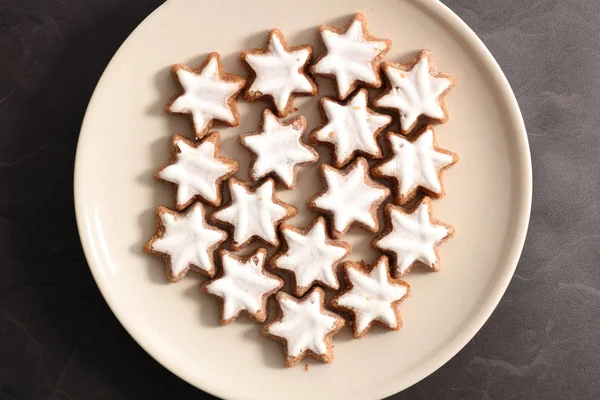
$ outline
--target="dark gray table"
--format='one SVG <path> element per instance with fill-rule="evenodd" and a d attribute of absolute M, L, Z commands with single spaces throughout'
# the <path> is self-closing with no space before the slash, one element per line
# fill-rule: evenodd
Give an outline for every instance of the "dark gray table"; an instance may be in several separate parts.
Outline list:
<path fill-rule="evenodd" d="M 203 397 L 200 391 L 178 379 L 148 356 L 127 334 L 109 310 L 94 283 L 80 247 L 73 210 L 72 171 L 78 133 L 87 102 L 100 75 L 116 49 L 137 24 L 163 1 L 159 0 L 0 0 L 0 399 L 182 399 Z M 447 4 L 479 34 L 502 66 L 517 95 L 527 126 L 533 156 L 534 200 L 529 235 L 518 270 L 497 310 L 476 337 L 451 361 L 424 381 L 392 398 L 397 399 L 492 399 L 600 400 L 600 0 L 446 0 Z"/>

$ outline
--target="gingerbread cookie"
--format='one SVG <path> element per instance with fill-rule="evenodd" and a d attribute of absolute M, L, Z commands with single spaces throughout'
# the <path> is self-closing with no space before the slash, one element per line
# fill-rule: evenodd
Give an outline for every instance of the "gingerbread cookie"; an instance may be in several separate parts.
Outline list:
<path fill-rule="evenodd" d="M 177 134 L 173 135 L 170 162 L 156 171 L 154 177 L 162 181 L 175 184 L 177 188 L 175 199 L 176 209 L 180 211 L 184 209 L 197 199 L 213 206 L 220 206 L 222 197 L 221 183 L 233 175 L 238 169 L 239 165 L 237 161 L 231 160 L 220 155 L 220 136 L 216 131 L 203 138 L 202 142 L 196 144 Z"/>
<path fill-rule="evenodd" d="M 440 267 L 440 260 L 437 248 L 454 235 L 454 229 L 451 225 L 432 219 L 431 199 L 425 198 L 411 210 L 407 211 L 401 207 L 389 204 L 385 208 L 386 230 L 373 241 L 373 246 L 377 249 L 381 250 L 390 255 L 395 263 L 393 269 L 397 277 L 407 274 L 415 265 L 420 265 L 432 271 L 438 271 Z"/>
<path fill-rule="evenodd" d="M 326 230 L 326 225 L 324 217 L 319 217 L 309 226 L 304 229 L 285 224 L 280 227 L 280 231 L 286 243 L 286 247 L 271 258 L 269 264 L 273 269 L 286 270 L 292 273 L 292 287 L 296 296 L 302 296 L 316 283 L 333 290 L 339 289 L 339 282 L 337 276 L 337 271 L 341 260 L 351 252 L 351 247 L 347 242 L 333 240 L 328 237 Z"/>
<path fill-rule="evenodd" d="M 410 140 L 392 132 L 387 132 L 387 138 L 393 153 L 389 158 L 372 169 L 373 176 L 389 178 L 394 180 L 396 192 L 396 202 L 402 205 L 412 200 L 419 190 L 435 198 L 443 197 L 445 193 L 441 179 L 442 173 L 458 161 L 458 156 L 451 152 L 437 147 L 433 127 L 425 126 L 414 135 Z"/>
<path fill-rule="evenodd" d="M 278 29 L 272 29 L 269 33 L 266 45 L 262 48 L 244 51 L 240 52 L 240 58 L 246 65 L 250 74 L 250 87 L 245 91 L 244 96 L 247 101 L 256 101 L 264 97 L 270 97 L 273 102 L 278 116 L 284 117 L 295 111 L 294 102 L 295 97 L 300 95 L 313 96 L 317 93 L 317 84 L 307 76 L 305 69 L 313 54 L 313 48 L 309 45 L 291 47 L 286 43 L 283 33 Z"/>
<path fill-rule="evenodd" d="M 379 73 L 380 69 L 380 61 L 391 48 L 391 41 L 387 39 L 379 39 L 369 34 L 365 16 L 361 14 L 355 14 L 351 22 L 343 29 L 326 26 L 320 26 L 318 31 L 326 49 L 310 70 L 316 75 L 335 78 L 338 98 L 343 101 L 356 88 L 359 83 L 375 88 L 381 87 L 382 83 Z"/>
<path fill-rule="evenodd" d="M 326 183 L 327 188 L 308 201 L 309 208 L 326 213 L 332 218 L 332 236 L 336 239 L 349 230 L 351 226 L 356 225 L 370 232 L 377 232 L 379 228 L 379 222 L 377 216 L 377 210 L 382 203 L 390 194 L 390 190 L 385 186 L 374 181 L 369 177 L 367 161 L 361 157 L 341 171 L 325 164 L 321 164 L 321 174 Z"/>
<path fill-rule="evenodd" d="M 388 88 L 374 100 L 374 106 L 398 111 L 400 115 L 400 126 L 403 134 L 408 134 L 416 127 L 419 121 L 441 124 L 448 120 L 448 114 L 444 98 L 456 83 L 456 79 L 450 75 L 438 72 L 434 67 L 432 55 L 429 50 L 423 50 L 410 61 L 404 64 L 389 62 L 382 63 L 382 68 L 389 82 Z"/>
<path fill-rule="evenodd" d="M 285 122 L 276 118 L 270 110 L 264 110 L 262 124 L 258 131 L 245 134 L 239 137 L 240 144 L 248 149 L 255 155 L 249 173 L 251 180 L 255 181 L 268 175 L 276 177 L 289 189 L 295 187 L 298 168 L 312 164 L 318 160 L 318 153 L 301 141 L 307 124 L 305 117 L 299 116 Z"/>
<path fill-rule="evenodd" d="M 266 249 L 260 248 L 253 253 L 245 257 L 238 256 L 231 252 L 221 249 L 219 253 L 222 263 L 222 274 L 218 278 L 207 281 L 201 286 L 202 291 L 221 299 L 222 308 L 221 317 L 221 323 L 226 326 L 236 319 L 243 311 L 254 320 L 261 323 L 265 321 L 267 316 L 267 299 L 283 287 L 284 281 L 279 277 L 265 271 L 264 267 L 267 254 Z"/>
<path fill-rule="evenodd" d="M 266 336 L 283 343 L 285 350 L 285 362 L 287 366 L 293 366 L 306 357 L 311 357 L 324 362 L 331 362 L 334 357 L 333 352 L 332 337 L 344 327 L 346 321 L 336 314 L 325 309 L 324 304 L 324 291 L 320 288 L 316 288 L 298 300 L 291 295 L 281 292 L 277 293 L 276 297 L 279 307 L 279 316 L 273 321 L 264 325 L 262 332 Z"/>
<path fill-rule="evenodd" d="M 238 251 L 247 245 L 255 238 L 268 245 L 278 246 L 279 242 L 276 232 L 277 226 L 282 222 L 296 215 L 298 209 L 277 199 L 273 179 L 266 179 L 259 187 L 252 189 L 244 183 L 232 177 L 228 182 L 231 199 L 227 206 L 211 215 L 211 220 L 216 223 L 222 223 L 233 228 L 233 237 L 232 250 Z"/>
<path fill-rule="evenodd" d="M 372 265 L 366 266 L 364 262 L 357 263 L 349 262 L 344 262 L 344 276 L 347 288 L 332 299 L 331 303 L 333 307 L 352 314 L 352 324 L 353 335 L 357 338 L 361 338 L 376 324 L 392 330 L 398 330 L 403 326 L 399 308 L 400 303 L 409 295 L 410 287 L 407 283 L 399 279 L 395 279 L 391 276 L 387 257 L 382 256 Z"/>
<path fill-rule="evenodd" d="M 358 154 L 374 159 L 382 158 L 382 151 L 377 140 L 379 134 L 393 121 L 390 116 L 373 112 L 367 105 L 368 101 L 368 93 L 365 89 L 361 89 L 349 100 L 344 104 L 323 96 L 320 101 L 320 109 L 324 124 L 311 132 L 309 139 L 314 143 L 322 143 L 333 147 L 333 165 L 337 168 L 341 168 L 349 162 Z"/>
<path fill-rule="evenodd" d="M 206 223 L 204 207 L 200 203 L 196 203 L 184 213 L 179 213 L 161 205 L 157 209 L 158 222 L 156 231 L 152 238 L 144 244 L 144 249 L 147 253 L 161 257 L 165 261 L 167 276 L 173 283 L 182 279 L 191 269 L 211 277 L 215 275 L 214 252 L 227 238 L 227 233 Z"/>
<path fill-rule="evenodd" d="M 209 54 L 200 67 L 194 69 L 181 64 L 173 65 L 172 72 L 182 91 L 178 96 L 171 98 L 166 107 L 167 112 L 174 114 L 189 114 L 192 119 L 195 136 L 199 139 L 206 135 L 216 120 L 228 126 L 237 126 L 239 122 L 239 114 L 237 108 L 237 96 L 245 86 L 245 79 L 239 76 L 225 73 L 222 66 L 220 55 L 215 52 Z"/>

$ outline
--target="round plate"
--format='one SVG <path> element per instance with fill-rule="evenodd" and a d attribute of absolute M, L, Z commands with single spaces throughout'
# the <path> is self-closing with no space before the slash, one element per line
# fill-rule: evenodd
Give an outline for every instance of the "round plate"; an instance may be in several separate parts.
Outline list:
<path fill-rule="evenodd" d="M 79 139 L 75 171 L 76 214 L 83 247 L 93 275 L 108 304 L 129 333 L 160 363 L 193 385 L 221 397 L 242 399 L 381 398 L 407 388 L 439 368 L 464 346 L 488 318 L 504 292 L 516 266 L 526 235 L 531 201 L 531 161 L 523 122 L 513 93 L 496 62 L 474 33 L 446 7 L 434 0 L 318 0 L 265 2 L 229 1 L 226 7 L 220 1 L 170 0 L 154 12 L 128 38 L 107 67 L 90 102 Z M 335 337 L 335 361 L 330 364 L 307 362 L 293 368 L 284 367 L 281 344 L 261 336 L 259 325 L 243 318 L 224 328 L 218 324 L 219 302 L 198 290 L 202 278 L 193 272 L 177 284 L 168 283 L 161 260 L 142 253 L 142 244 L 154 233 L 156 205 L 173 206 L 173 188 L 152 180 L 153 171 L 168 160 L 171 134 L 176 132 L 192 138 L 191 124 L 185 116 L 168 116 L 163 109 L 168 98 L 179 92 L 169 71 L 171 65 L 182 62 L 195 67 L 211 50 L 222 53 L 226 71 L 246 75 L 237 57 L 240 50 L 263 46 L 269 28 L 280 27 L 291 45 L 312 44 L 319 51 L 316 28 L 319 24 L 344 26 L 355 11 L 365 13 L 373 34 L 394 41 L 386 60 L 406 61 L 421 48 L 431 48 L 439 70 L 456 75 L 459 83 L 447 98 L 451 121 L 437 128 L 439 145 L 460 154 L 460 162 L 445 174 L 447 197 L 434 202 L 434 216 L 455 226 L 458 234 L 441 248 L 442 270 L 438 273 L 415 271 L 406 278 L 412 287 L 412 295 L 401 307 L 405 326 L 397 333 L 376 329 L 361 340 L 352 339 L 348 329 Z M 222 153 L 241 161 L 240 178 L 247 179 L 249 154 L 235 142 L 239 134 L 257 129 L 264 103 L 240 103 L 241 125 L 236 128 L 215 128 L 223 134 Z M 279 192 L 282 198 L 300 208 L 294 222 L 304 226 L 315 216 L 305 209 L 305 199 L 321 189 L 316 166 L 301 171 L 298 189 Z M 369 246 L 371 236 L 355 228 L 345 238 L 355 246 L 351 259 L 372 262 L 377 255 Z M 298 100 L 299 112 L 308 118 L 309 130 L 320 123 L 316 97 Z M 319 78 L 320 95 L 334 93 L 330 80 Z M 331 160 L 328 149 L 319 147 L 322 162 Z"/>

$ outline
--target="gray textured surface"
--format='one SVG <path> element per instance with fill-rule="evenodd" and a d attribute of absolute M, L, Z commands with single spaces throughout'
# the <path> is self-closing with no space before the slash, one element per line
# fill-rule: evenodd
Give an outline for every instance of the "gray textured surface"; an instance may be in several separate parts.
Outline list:
<path fill-rule="evenodd" d="M 203 397 L 200 392 L 170 374 L 139 348 L 110 313 L 93 282 L 79 244 L 72 207 L 72 168 L 78 131 L 88 99 L 105 65 L 127 35 L 161 0 L 126 1 L 116 0 L 0 0 L 0 399 L 178 399 Z M 429 378 L 393 398 L 401 400 L 506 399 L 591 400 L 600 398 L 600 215 L 600 0 L 445 0 L 447 4 L 479 34 L 503 68 L 516 93 L 525 118 L 533 155 L 534 195 L 532 219 L 526 246 L 517 273 L 499 306 L 483 329 L 456 357 Z"/>

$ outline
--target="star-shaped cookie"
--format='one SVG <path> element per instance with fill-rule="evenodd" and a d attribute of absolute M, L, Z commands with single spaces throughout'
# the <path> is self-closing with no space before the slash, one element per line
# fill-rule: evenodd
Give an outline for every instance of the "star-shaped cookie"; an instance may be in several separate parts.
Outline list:
<path fill-rule="evenodd" d="M 238 162 L 221 156 L 219 151 L 220 147 L 220 136 L 216 131 L 207 136 L 199 143 L 195 143 L 177 134 L 173 135 L 170 162 L 156 171 L 154 175 L 156 179 L 175 184 L 177 188 L 175 197 L 176 209 L 180 211 L 184 209 L 197 199 L 213 206 L 221 205 L 222 194 L 221 183 L 233 175 L 238 169 Z"/>
<path fill-rule="evenodd" d="M 220 298 L 222 304 L 221 323 L 226 326 L 233 321 L 243 312 L 259 323 L 265 322 L 267 315 L 267 299 L 283 287 L 284 281 L 279 277 L 265 271 L 264 267 L 267 254 L 266 249 L 260 248 L 253 253 L 245 257 L 238 256 L 231 252 L 224 250 L 219 251 L 222 263 L 222 274 L 218 278 L 207 281 L 201 286 L 203 292 Z"/>
<path fill-rule="evenodd" d="M 330 289 L 339 290 L 339 282 L 337 276 L 337 271 L 341 260 L 351 252 L 351 247 L 347 242 L 333 240 L 328 237 L 326 230 L 326 225 L 324 217 L 319 217 L 309 226 L 303 229 L 285 224 L 280 227 L 280 231 L 286 243 L 286 247 L 270 259 L 270 265 L 273 269 L 286 270 L 292 273 L 292 287 L 296 296 L 303 296 L 316 282 Z"/>
<path fill-rule="evenodd" d="M 411 201 L 420 189 L 430 196 L 436 198 L 443 197 L 445 193 L 441 180 L 442 173 L 458 161 L 458 156 L 451 152 L 437 147 L 433 127 L 425 126 L 411 140 L 391 132 L 387 132 L 387 139 L 393 154 L 387 159 L 372 169 L 373 176 L 389 178 L 394 180 L 396 192 L 396 202 L 401 205 Z"/>
<path fill-rule="evenodd" d="M 389 62 L 382 63 L 382 68 L 389 82 L 389 87 L 374 100 L 374 106 L 398 111 L 400 115 L 400 123 L 402 134 L 408 134 L 413 130 L 421 119 L 427 122 L 441 124 L 448 120 L 448 114 L 444 98 L 456 83 L 456 79 L 450 75 L 438 72 L 434 67 L 432 55 L 429 50 L 425 49 L 409 62 L 404 64 Z"/>
<path fill-rule="evenodd" d="M 182 91 L 178 96 L 171 98 L 166 107 L 167 112 L 174 114 L 189 114 L 192 119 L 195 136 L 199 139 L 206 135 L 216 120 L 228 126 L 237 126 L 239 122 L 239 114 L 237 108 L 237 96 L 246 83 L 245 79 L 239 76 L 225 73 L 222 66 L 220 54 L 211 52 L 200 66 L 194 69 L 181 64 L 174 65 L 171 70 Z"/>
<path fill-rule="evenodd" d="M 451 225 L 435 220 L 431 216 L 431 202 L 430 198 L 425 198 L 411 210 L 407 211 L 400 207 L 390 204 L 385 207 L 386 230 L 373 241 L 373 246 L 377 249 L 381 250 L 390 255 L 395 263 L 393 269 L 397 277 L 407 274 L 415 265 L 420 265 L 432 271 L 438 271 L 440 267 L 440 260 L 437 250 L 444 242 L 454 235 L 454 229 Z"/>
<path fill-rule="evenodd" d="M 392 330 L 398 330 L 403 326 L 398 305 L 409 295 L 410 288 L 407 283 L 399 279 L 395 279 L 391 276 L 387 257 L 382 256 L 372 266 L 365 266 L 364 262 L 357 263 L 351 262 L 344 262 L 344 278 L 348 287 L 332 299 L 331 303 L 334 308 L 352 313 L 352 325 L 353 335 L 357 338 L 361 338 L 376 324 Z"/>
<path fill-rule="evenodd" d="M 315 288 L 301 299 L 297 299 L 290 295 L 283 292 L 276 293 L 276 297 L 280 310 L 279 316 L 273 321 L 264 325 L 262 332 L 266 336 L 283 343 L 285 350 L 285 362 L 287 366 L 293 366 L 306 357 L 311 357 L 324 362 L 331 362 L 334 357 L 333 352 L 332 337 L 344 327 L 345 320 L 333 312 L 327 311 L 324 307 L 324 291 L 320 288 Z"/>
<path fill-rule="evenodd" d="M 348 101 L 344 104 L 323 96 L 320 101 L 320 109 L 324 124 L 311 132 L 309 139 L 314 143 L 322 143 L 330 146 L 334 149 L 333 165 L 338 169 L 350 162 L 358 153 L 376 159 L 382 157 L 382 151 L 376 139 L 384 128 L 390 124 L 392 120 L 390 116 L 373 112 L 368 106 L 368 93 L 365 89 L 361 89 Z"/>
<path fill-rule="evenodd" d="M 377 232 L 379 228 L 379 222 L 377 216 L 377 211 L 382 202 L 389 196 L 390 191 L 387 187 L 372 180 L 369 176 L 367 160 L 360 157 L 342 171 L 325 164 L 321 164 L 321 173 L 328 187 L 308 201 L 309 208 L 326 213 L 332 218 L 332 236 L 337 239 L 351 228 L 355 224 L 370 232 Z"/>
<path fill-rule="evenodd" d="M 365 16 L 361 14 L 355 14 L 351 22 L 343 29 L 326 26 L 320 26 L 318 31 L 326 49 L 310 70 L 316 75 L 335 78 L 338 97 L 342 101 L 361 83 L 374 88 L 379 88 L 383 84 L 379 75 L 380 66 L 379 62 L 391 48 L 391 41 L 387 39 L 379 39 L 369 34 Z"/>
<path fill-rule="evenodd" d="M 317 161 L 318 153 L 302 142 L 302 137 L 305 131 L 307 123 L 305 117 L 299 116 L 285 122 L 276 118 L 271 111 L 267 109 L 263 113 L 262 125 L 258 131 L 245 134 L 239 137 L 240 144 L 248 149 L 255 155 L 249 172 L 251 180 L 255 181 L 268 175 L 272 175 L 280 180 L 289 189 L 295 187 L 297 172 L 300 167 L 307 166 Z"/>
<path fill-rule="evenodd" d="M 290 47 L 286 42 L 283 33 L 278 29 L 272 29 L 269 33 L 265 48 L 254 49 L 240 52 L 240 58 L 246 64 L 250 73 L 251 86 L 244 93 L 246 101 L 255 101 L 266 96 L 272 99 L 278 116 L 284 117 L 295 111 L 294 102 L 295 97 L 299 95 L 312 96 L 317 93 L 317 84 L 306 74 L 305 69 L 313 54 L 313 48 L 309 45 Z"/>
<path fill-rule="evenodd" d="M 159 205 L 157 209 L 158 224 L 156 232 L 150 240 L 144 244 L 144 249 L 147 253 L 161 257 L 165 261 L 168 278 L 173 282 L 181 280 L 191 269 L 211 277 L 215 275 L 214 252 L 227 238 L 227 233 L 206 223 L 204 207 L 199 203 L 195 203 L 184 213 L 180 213 Z"/>
<path fill-rule="evenodd" d="M 296 208 L 279 200 L 276 195 L 274 181 L 270 179 L 265 180 L 258 188 L 252 189 L 244 183 L 231 177 L 228 181 L 231 199 L 229 204 L 211 215 L 211 220 L 216 223 L 223 223 L 233 228 L 233 238 L 232 249 L 236 251 L 241 250 L 255 238 L 266 244 L 278 247 L 279 241 L 276 232 L 278 225 L 285 220 L 291 218 L 297 214 Z"/>

